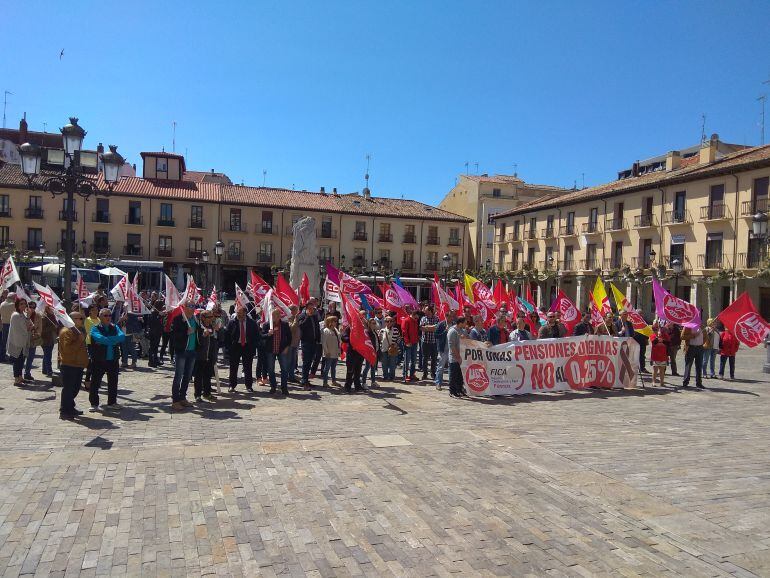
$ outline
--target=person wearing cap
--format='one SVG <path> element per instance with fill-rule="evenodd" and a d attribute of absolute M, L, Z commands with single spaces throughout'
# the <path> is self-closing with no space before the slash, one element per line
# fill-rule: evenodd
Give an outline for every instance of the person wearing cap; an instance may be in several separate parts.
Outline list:
<path fill-rule="evenodd" d="M 4 302 L 0 306 L 0 321 L 2 324 L 2 333 L 0 333 L 0 362 L 4 363 L 7 362 L 6 346 L 10 327 L 10 321 L 11 317 L 16 310 L 15 301 L 16 303 L 16 296 L 15 292 L 9 292 Z"/>
<path fill-rule="evenodd" d="M 79 391 L 84 371 L 90 362 L 86 345 L 86 335 L 84 327 L 85 318 L 82 312 L 73 312 L 70 316 L 76 326 L 62 328 L 59 334 L 59 362 L 62 387 L 60 406 L 60 419 L 71 420 L 84 412 L 76 409 L 75 399 Z"/>
<path fill-rule="evenodd" d="M 106 408 L 111 409 L 118 409 L 117 396 L 119 367 L 118 366 L 119 346 L 125 340 L 125 336 L 121 330 L 112 320 L 112 314 L 109 308 L 102 308 L 99 313 L 100 322 L 92 327 L 90 335 L 92 343 L 91 347 L 92 355 L 92 380 L 89 390 L 90 411 L 94 412 L 99 410 L 99 397 L 98 393 L 103 376 L 107 375 L 107 392 L 108 402 Z"/>
<path fill-rule="evenodd" d="M 561 337 L 561 332 L 555 312 L 547 312 L 547 324 L 539 328 L 538 339 L 557 338 Z"/>
<path fill-rule="evenodd" d="M 194 314 L 193 306 L 189 303 L 184 303 L 181 314 L 176 316 L 172 323 L 172 341 L 175 354 L 175 369 L 172 384 L 172 410 L 182 410 L 192 405 L 186 398 L 187 390 L 194 371 L 198 345 L 198 336 L 197 331 L 199 323 Z"/>

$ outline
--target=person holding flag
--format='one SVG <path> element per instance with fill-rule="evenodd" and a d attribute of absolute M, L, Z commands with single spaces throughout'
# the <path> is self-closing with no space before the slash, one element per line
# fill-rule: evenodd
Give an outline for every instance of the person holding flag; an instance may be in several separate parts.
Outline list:
<path fill-rule="evenodd" d="M 315 301 L 311 299 L 305 307 L 304 311 L 296 318 L 300 333 L 300 345 L 302 352 L 302 363 L 301 384 L 306 391 L 312 387 L 309 378 L 316 354 L 316 347 L 320 346 L 321 340 L 321 330 L 320 325 L 316 311 Z"/>
<path fill-rule="evenodd" d="M 172 323 L 172 341 L 175 353 L 175 368 L 172 384 L 172 410 L 180 411 L 192 405 L 186 398 L 189 383 L 192 378 L 195 366 L 198 346 L 198 335 L 197 331 L 199 323 L 194 314 L 193 303 L 184 301 L 181 314 L 175 317 Z"/>
<path fill-rule="evenodd" d="M 62 386 L 60 405 L 60 420 L 71 420 L 84 413 L 76 409 L 75 399 L 79 391 L 84 369 L 89 365 L 89 358 L 86 346 L 86 336 L 84 328 L 84 314 L 78 311 L 69 314 L 76 326 L 62 328 L 59 334 L 59 355 Z"/>
<path fill-rule="evenodd" d="M 252 318 L 247 316 L 245 307 L 239 305 L 236 310 L 236 317 L 229 322 L 226 332 L 227 336 L 226 341 L 229 345 L 229 392 L 234 394 L 237 384 L 239 367 L 242 363 L 246 390 L 253 393 L 253 382 L 252 369 L 254 356 L 262 341 L 262 336 L 256 323 Z"/>
<path fill-rule="evenodd" d="M 288 322 L 282 319 L 282 311 L 278 308 L 270 310 L 270 320 L 264 323 L 262 327 L 262 336 L 264 340 L 267 357 L 266 366 L 270 383 L 270 394 L 276 393 L 277 382 L 274 363 L 278 360 L 281 373 L 281 391 L 283 395 L 288 395 L 288 380 L 291 364 L 290 354 L 291 332 Z"/>
<path fill-rule="evenodd" d="M 6 346 L 9 333 L 11 316 L 12 316 L 16 309 L 16 296 L 15 292 L 8 292 L 5 301 L 0 306 L 0 322 L 2 325 L 2 333 L 0 333 L 0 363 L 7 363 Z"/>

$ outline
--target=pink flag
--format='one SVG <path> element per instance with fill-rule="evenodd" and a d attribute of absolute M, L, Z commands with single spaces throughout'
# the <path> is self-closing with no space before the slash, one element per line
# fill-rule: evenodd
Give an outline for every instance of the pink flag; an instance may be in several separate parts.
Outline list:
<path fill-rule="evenodd" d="M 701 318 L 698 309 L 693 305 L 685 301 L 674 296 L 664 289 L 658 280 L 653 277 L 653 290 L 656 309 L 656 313 L 659 318 L 684 327 L 697 328 L 701 327 Z"/>
<path fill-rule="evenodd" d="M 414 308 L 418 308 L 419 306 L 413 296 L 405 289 L 396 283 L 391 283 L 392 288 L 404 306 L 410 305 Z"/>

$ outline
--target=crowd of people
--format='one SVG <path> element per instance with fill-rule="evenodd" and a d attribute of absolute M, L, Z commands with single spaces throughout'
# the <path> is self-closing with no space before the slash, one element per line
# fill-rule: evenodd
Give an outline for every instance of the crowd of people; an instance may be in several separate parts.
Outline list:
<path fill-rule="evenodd" d="M 35 379 L 31 373 L 38 346 L 42 351 L 41 373 L 54 377 L 52 354 L 58 340 L 58 365 L 62 388 L 60 418 L 70 420 L 84 413 L 74 405 L 79 390 L 86 389 L 91 412 L 118 410 L 118 384 L 120 371 L 135 369 L 139 358 L 146 358 L 150 369 L 173 363 L 171 410 L 182 412 L 194 404 L 187 399 L 191 380 L 195 404 L 214 403 L 224 381 L 230 393 L 236 392 L 241 379 L 247 393 L 254 392 L 254 384 L 269 388 L 270 394 L 290 395 L 289 385 L 306 391 L 316 387 L 337 387 L 350 394 L 378 387 L 378 381 L 431 382 L 441 390 L 448 372 L 449 396 L 466 397 L 461 368 L 461 339 L 469 339 L 494 345 L 520 341 L 566 337 L 569 333 L 558 312 L 509 312 L 504 304 L 489 327 L 471 306 L 439 316 L 432 303 L 423 303 L 400 314 L 380 309 L 358 311 L 368 337 L 377 354 L 373 363 L 351 344 L 351 329 L 332 300 L 324 307 L 313 297 L 303 307 L 291 306 L 288 318 L 277 308 L 266 321 L 256 306 L 230 306 L 227 312 L 218 304 L 205 308 L 186 304 L 172 311 L 158 293 L 141 294 L 151 313 L 138 314 L 127 311 L 122 301 L 111 303 L 105 293 L 98 292 L 88 307 L 75 304 L 70 314 L 74 327 L 61 327 L 49 306 L 41 308 L 10 291 L 0 305 L 0 361 L 13 363 L 14 384 L 21 387 Z M 593 324 L 587 310 L 570 334 L 574 336 L 592 334 L 634 338 L 640 345 L 639 372 L 647 373 L 647 347 L 653 371 L 653 382 L 664 386 L 666 367 L 678 376 L 677 354 L 684 349 L 683 387 L 689 387 L 693 371 L 696 387 L 702 388 L 704 377 L 716 378 L 716 359 L 718 354 L 720 379 L 729 365 L 729 379 L 734 379 L 738 341 L 732 333 L 710 318 L 702 328 L 691 329 L 655 320 L 650 337 L 636 331 L 626 312 L 608 313 L 600 324 Z M 106 404 L 101 405 L 100 390 L 106 380 Z M 344 361 L 344 378 L 338 379 L 339 361 Z"/>

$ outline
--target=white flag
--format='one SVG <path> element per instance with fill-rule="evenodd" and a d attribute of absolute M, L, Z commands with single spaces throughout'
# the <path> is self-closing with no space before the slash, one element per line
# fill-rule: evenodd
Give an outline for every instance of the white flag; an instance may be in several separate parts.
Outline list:
<path fill-rule="evenodd" d="M 115 301 L 126 301 L 126 297 L 129 289 L 130 284 L 128 278 L 128 274 L 125 274 L 117 284 L 111 289 L 111 293 Z"/>
<path fill-rule="evenodd" d="M 15 283 L 20 283 L 21 281 L 11 255 L 9 256 L 0 271 L 0 284 L 4 290 L 10 287 Z M 41 278 L 42 276 L 42 268 L 41 270 Z"/>
<path fill-rule="evenodd" d="M 213 310 L 216 305 L 218 301 L 218 297 L 216 287 L 212 285 L 212 290 L 206 306 L 206 310 L 209 311 Z"/>
<path fill-rule="evenodd" d="M 26 292 L 23 288 L 21 284 L 19 283 L 15 289 L 15 292 L 17 299 L 23 299 L 27 301 L 27 303 L 28 303 L 33 300 L 31 298 Z"/>
<path fill-rule="evenodd" d="M 171 279 L 166 275 L 164 275 L 165 279 L 165 290 L 166 304 L 167 308 L 172 309 L 176 308 L 180 303 L 181 299 L 180 298 L 179 292 Z"/>
<path fill-rule="evenodd" d="M 44 287 L 33 281 L 36 290 L 45 304 L 51 307 L 57 320 L 62 323 L 65 327 L 74 327 L 75 325 L 73 321 L 68 314 L 58 295 L 48 286 Z"/>

